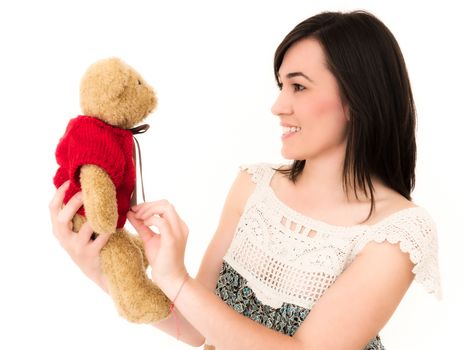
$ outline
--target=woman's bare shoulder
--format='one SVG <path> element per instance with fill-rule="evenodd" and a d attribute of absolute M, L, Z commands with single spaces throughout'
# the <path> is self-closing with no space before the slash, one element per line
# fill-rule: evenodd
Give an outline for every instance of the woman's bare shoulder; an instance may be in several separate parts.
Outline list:
<path fill-rule="evenodd" d="M 368 222 L 368 224 L 373 224 L 400 211 L 411 208 L 420 207 L 416 203 L 408 199 L 401 194 L 394 190 L 384 186 L 384 190 L 379 190 L 380 197 L 377 192 L 376 198 L 378 198 L 375 204 L 375 210 Z"/>

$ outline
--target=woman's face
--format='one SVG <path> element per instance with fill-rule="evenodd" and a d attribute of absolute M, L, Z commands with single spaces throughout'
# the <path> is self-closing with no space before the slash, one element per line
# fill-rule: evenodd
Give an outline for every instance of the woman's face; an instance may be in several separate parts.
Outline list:
<path fill-rule="evenodd" d="M 282 87 L 278 97 L 270 110 L 280 118 L 280 123 L 283 128 L 282 141 L 282 156 L 287 159 L 296 160 L 312 159 L 333 151 L 340 147 L 344 150 L 347 137 L 347 125 L 346 110 L 340 98 L 337 82 L 326 66 L 324 53 L 318 41 L 314 39 L 306 38 L 295 43 L 287 50 L 279 71 L 279 80 Z"/>

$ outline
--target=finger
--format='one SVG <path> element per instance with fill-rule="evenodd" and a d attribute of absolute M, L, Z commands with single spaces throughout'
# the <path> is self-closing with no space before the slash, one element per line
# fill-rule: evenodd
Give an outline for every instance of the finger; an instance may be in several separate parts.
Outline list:
<path fill-rule="evenodd" d="M 81 192 L 78 192 L 72 197 L 70 199 L 67 203 L 58 214 L 57 218 L 59 222 L 68 224 L 83 204 L 82 196 Z"/>
<path fill-rule="evenodd" d="M 140 219 L 147 218 L 152 215 L 158 215 L 160 211 L 160 207 L 162 206 L 169 205 L 169 202 L 165 199 L 161 200 L 147 203 L 142 203 L 135 207 L 136 218 Z"/>
<path fill-rule="evenodd" d="M 80 245 L 84 246 L 84 245 L 88 244 L 91 239 L 92 233 L 93 235 L 93 230 L 89 222 L 85 222 L 80 229 L 77 236 L 78 237 L 77 239 Z"/>
<path fill-rule="evenodd" d="M 185 236 L 183 237 L 187 237 L 189 232 L 189 229 L 186 223 L 181 219 L 180 220 L 181 226 L 183 235 Z"/>
<path fill-rule="evenodd" d="M 52 199 L 49 204 L 49 208 L 51 215 L 55 217 L 60 210 L 62 205 L 66 190 L 68 189 L 70 183 L 69 179 L 68 181 L 64 182 L 56 191 Z"/>
<path fill-rule="evenodd" d="M 164 211 L 159 214 L 164 220 L 165 218 L 171 227 L 175 236 L 182 236 L 183 234 L 183 228 L 182 221 L 177 212 L 172 204 L 167 201 L 161 204 L 162 211 Z"/>
<path fill-rule="evenodd" d="M 96 251 L 94 252 L 100 252 L 102 249 L 106 244 L 110 238 L 111 236 L 111 234 L 99 234 L 95 240 L 91 243 L 92 248 Z"/>
<path fill-rule="evenodd" d="M 165 241 L 173 241 L 174 239 L 174 234 L 172 229 L 168 221 L 165 219 L 158 216 L 153 216 L 143 222 L 147 226 L 156 226 L 158 229 L 161 237 L 165 237 L 162 239 Z"/>
<path fill-rule="evenodd" d="M 142 205 L 147 204 L 149 203 L 139 203 L 141 204 L 137 204 L 131 207 L 130 210 L 134 212 L 136 212 L 140 209 Z"/>
<path fill-rule="evenodd" d="M 135 205 L 131 207 L 131 208 L 133 212 L 137 212 L 143 209 L 151 206 L 155 203 L 160 202 L 158 201 L 151 201 L 147 202 L 143 202 Z"/>
<path fill-rule="evenodd" d="M 129 220 L 132 225 L 136 230 L 138 234 L 141 238 L 143 241 L 147 241 L 153 237 L 155 233 L 148 227 L 144 224 L 144 222 L 136 218 L 134 213 L 130 212 L 128 212 L 127 216 Z"/>
<path fill-rule="evenodd" d="M 142 205 L 136 214 L 136 217 L 141 220 L 147 220 L 154 215 L 158 215 L 167 220 L 169 224 L 173 230 L 175 235 L 183 234 L 182 229 L 181 220 L 172 204 L 171 204 L 166 200 L 164 199 L 159 201 L 153 202 L 152 204 L 145 207 Z"/>
<path fill-rule="evenodd" d="M 65 226 L 64 228 L 63 226 L 57 227 L 54 223 L 52 232 L 61 245 L 67 250 L 71 241 L 75 235 L 69 226 Z"/>

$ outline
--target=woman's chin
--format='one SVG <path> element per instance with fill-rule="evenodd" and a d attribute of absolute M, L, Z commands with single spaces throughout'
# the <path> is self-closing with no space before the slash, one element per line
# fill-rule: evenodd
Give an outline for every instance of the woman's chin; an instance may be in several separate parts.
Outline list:
<path fill-rule="evenodd" d="M 281 154 L 284 159 L 289 160 L 291 160 L 300 159 L 296 157 L 299 155 L 294 154 L 291 152 L 287 152 L 286 150 L 282 149 Z"/>

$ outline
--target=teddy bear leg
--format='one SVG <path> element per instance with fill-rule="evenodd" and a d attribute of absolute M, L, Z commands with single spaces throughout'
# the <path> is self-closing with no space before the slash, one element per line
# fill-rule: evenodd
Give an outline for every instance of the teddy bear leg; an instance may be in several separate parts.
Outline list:
<path fill-rule="evenodd" d="M 126 233 L 132 242 L 137 246 L 140 251 L 142 255 L 143 261 L 143 266 L 145 270 L 147 269 L 149 265 L 149 261 L 148 261 L 144 251 L 144 246 L 142 241 L 141 238 L 133 234 Z"/>
<path fill-rule="evenodd" d="M 150 323 L 155 322 L 167 317 L 170 312 L 169 306 L 171 302 L 166 296 L 149 278 L 146 272 L 144 254 L 138 246 L 134 242 L 130 234 L 123 229 L 116 231 L 110 238 L 108 242 L 101 252 L 101 267 L 107 279 L 109 292 L 115 303 L 119 314 L 131 322 L 138 323 Z"/>

